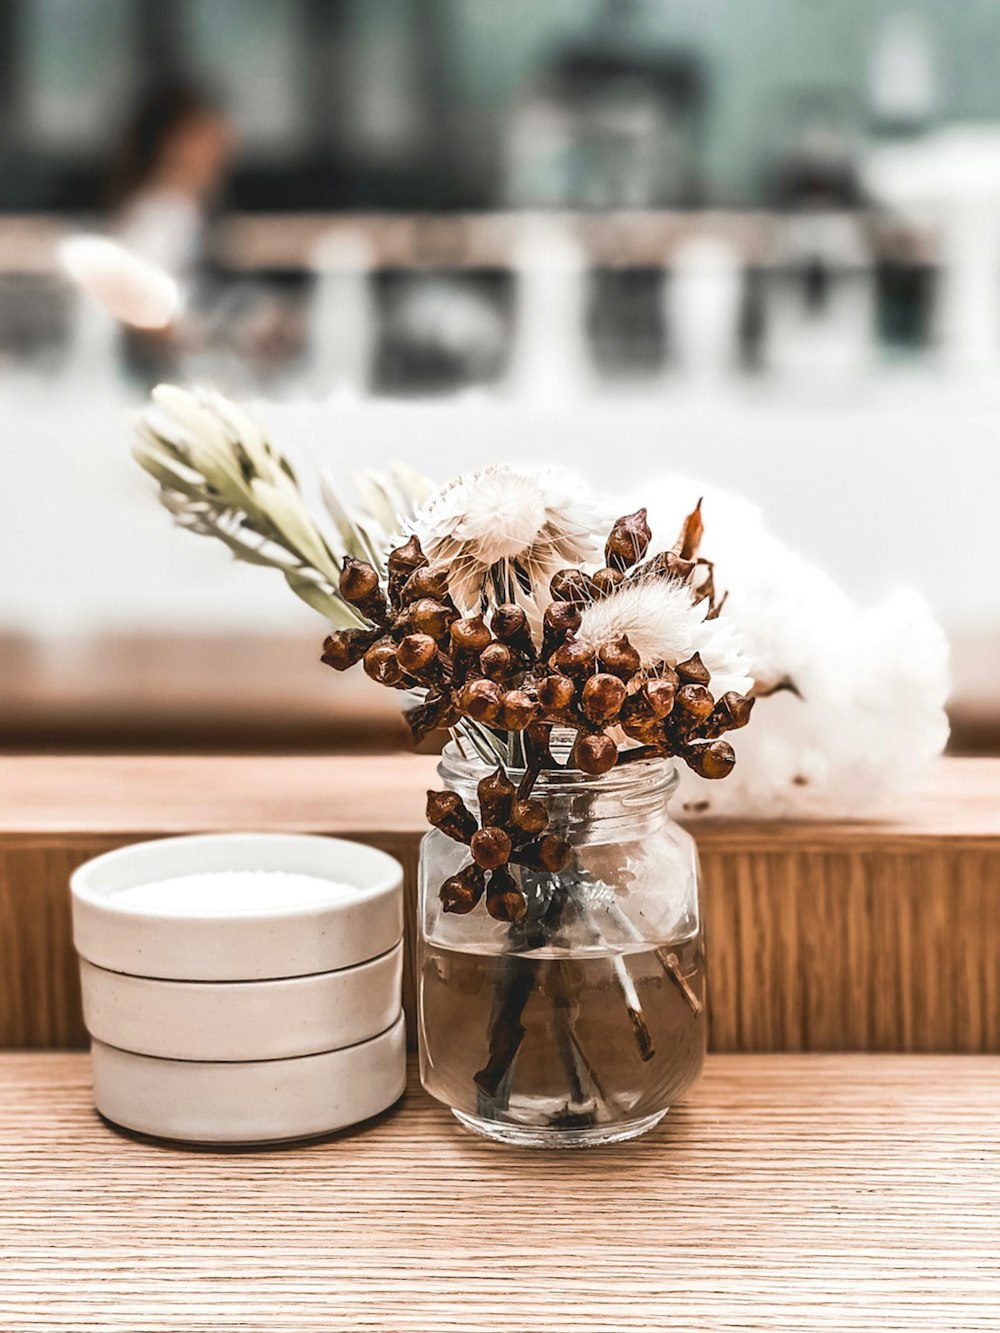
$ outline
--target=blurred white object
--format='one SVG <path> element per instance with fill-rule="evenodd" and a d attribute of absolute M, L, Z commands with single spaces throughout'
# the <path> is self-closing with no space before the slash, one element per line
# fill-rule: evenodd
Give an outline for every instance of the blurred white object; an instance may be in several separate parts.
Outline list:
<path fill-rule="evenodd" d="M 915 13 L 900 12 L 887 16 L 879 26 L 874 41 L 869 71 L 869 97 L 872 112 L 879 123 L 898 129 L 914 129 L 926 125 L 939 104 L 933 37 L 922 17 Z"/>
<path fill-rule="evenodd" d="M 76 235 L 60 243 L 58 254 L 61 265 L 76 284 L 121 323 L 139 328 L 154 329 L 168 327 L 180 310 L 180 293 L 176 282 L 165 271 L 141 259 L 110 239 L 94 235 Z"/>
<path fill-rule="evenodd" d="M 703 378 L 720 378 L 732 372 L 736 353 L 742 291 L 742 266 L 738 253 L 722 239 L 705 236 L 692 239 L 680 245 L 672 255 L 670 280 L 665 284 L 665 313 L 673 360 L 682 373 Z"/>
<path fill-rule="evenodd" d="M 748 501 L 676 475 L 651 481 L 623 502 L 623 511 L 646 504 L 654 537 L 651 551 L 668 548 L 684 514 L 701 495 L 705 528 L 702 552 L 716 563 L 716 587 L 729 593 L 723 614 L 736 629 L 758 688 L 787 686 L 758 701 L 749 727 L 731 736 L 739 760 L 726 781 L 708 784 L 683 769 L 678 797 L 686 811 L 711 815 L 767 817 L 869 815 L 895 791 L 919 781 L 925 764 L 941 753 L 947 740 L 948 648 L 944 634 L 917 591 L 901 587 L 872 608 L 859 608 L 824 571 L 796 554 L 767 530 L 760 511 Z"/>
<path fill-rule="evenodd" d="M 939 228 L 941 276 L 937 331 L 947 363 L 960 369 L 983 370 L 991 374 L 1000 369 L 1000 129 L 987 125 L 952 128 L 916 142 L 888 145 L 871 151 L 864 170 L 867 187 L 873 198 L 904 213 L 910 220 Z"/>
<path fill-rule="evenodd" d="M 517 284 L 516 313 L 512 353 L 508 376 L 510 390 L 518 398 L 564 403 L 593 388 L 594 377 L 586 342 L 586 270 L 584 253 L 565 225 L 557 219 L 530 218 L 516 246 L 512 262 Z"/>
<path fill-rule="evenodd" d="M 324 234 L 315 245 L 311 257 L 316 282 L 308 317 L 310 360 L 309 378 L 317 389 L 366 395 L 371 382 L 377 323 L 371 284 L 374 253 L 370 242 L 359 229 L 336 228 Z"/>

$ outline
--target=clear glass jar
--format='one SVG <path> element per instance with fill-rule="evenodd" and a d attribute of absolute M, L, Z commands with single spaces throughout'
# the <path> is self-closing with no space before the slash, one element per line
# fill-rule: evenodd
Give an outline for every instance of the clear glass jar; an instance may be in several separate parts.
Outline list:
<path fill-rule="evenodd" d="M 564 770 L 543 773 L 532 792 L 550 804 L 549 829 L 569 841 L 573 857 L 559 874 L 513 868 L 529 904 L 526 916 L 514 925 L 493 920 L 481 903 L 467 916 L 444 912 L 438 896 L 442 882 L 469 864 L 469 848 L 434 829 L 423 838 L 420 862 L 419 1025 L 421 1078 L 425 1088 L 470 1128 L 495 1139 L 528 1146 L 567 1147 L 626 1140 L 652 1128 L 698 1076 L 706 1045 L 703 950 L 699 914 L 697 861 L 693 841 L 669 816 L 666 806 L 678 779 L 671 761 L 653 759 L 619 766 L 599 778 Z M 443 780 L 477 814 L 476 784 L 492 770 L 448 747 L 438 770 Z"/>

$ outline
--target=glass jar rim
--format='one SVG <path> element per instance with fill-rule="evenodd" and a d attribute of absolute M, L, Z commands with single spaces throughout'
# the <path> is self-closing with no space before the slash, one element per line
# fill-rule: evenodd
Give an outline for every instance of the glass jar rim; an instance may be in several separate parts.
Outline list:
<path fill-rule="evenodd" d="M 535 787 L 535 794 L 554 793 L 572 795 L 582 792 L 606 794 L 624 794 L 638 790 L 661 793 L 666 800 L 672 795 L 679 781 L 679 774 L 675 760 L 670 757 L 653 755 L 615 766 L 603 775 L 589 775 L 580 770 L 561 767 L 542 769 Z M 488 762 L 478 754 L 468 755 L 462 752 L 454 741 L 449 741 L 442 751 L 438 772 L 444 782 L 460 782 L 474 785 L 484 776 L 494 771 L 497 766 Z M 525 772 L 524 765 L 502 765 L 506 774 L 516 785 Z"/>

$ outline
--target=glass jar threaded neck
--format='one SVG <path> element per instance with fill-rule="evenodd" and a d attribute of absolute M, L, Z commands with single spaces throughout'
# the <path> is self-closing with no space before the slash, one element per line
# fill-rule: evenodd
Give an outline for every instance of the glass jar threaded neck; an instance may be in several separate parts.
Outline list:
<path fill-rule="evenodd" d="M 594 776 L 561 767 L 541 770 L 530 794 L 545 801 L 549 808 L 549 830 L 558 833 L 572 843 L 604 842 L 623 836 L 638 836 L 662 827 L 667 818 L 667 805 L 677 785 L 678 775 L 673 759 L 655 757 L 618 764 L 604 775 Z M 461 795 L 466 805 L 478 813 L 477 782 L 497 770 L 477 755 L 464 755 L 453 741 L 444 749 L 438 771 L 445 786 Z M 503 766 L 507 777 L 517 787 L 525 775 L 523 767 Z"/>

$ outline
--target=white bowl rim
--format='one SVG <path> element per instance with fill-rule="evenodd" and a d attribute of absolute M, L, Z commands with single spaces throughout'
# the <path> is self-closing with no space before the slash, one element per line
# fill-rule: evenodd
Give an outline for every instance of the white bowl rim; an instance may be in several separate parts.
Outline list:
<path fill-rule="evenodd" d="M 95 1037 L 91 1037 L 91 1046 L 96 1045 L 138 1062 L 150 1062 L 163 1066 L 204 1066 L 229 1070 L 236 1070 L 248 1066 L 256 1067 L 285 1065 L 294 1062 L 304 1063 L 336 1056 L 346 1056 L 350 1052 L 381 1042 L 385 1043 L 405 1027 L 406 1015 L 401 1006 L 396 1016 L 389 1025 L 374 1035 L 341 1047 L 299 1055 L 290 1055 L 251 1060 L 222 1061 L 149 1055 L 145 1053 L 131 1051 Z"/>
<path fill-rule="evenodd" d="M 251 831 L 228 831 L 223 833 L 181 834 L 137 841 L 90 858 L 71 873 L 69 883 L 72 896 L 97 911 L 115 917 L 139 918 L 153 922 L 207 922 L 220 923 L 255 920 L 294 920 L 365 903 L 400 888 L 403 867 L 391 855 L 360 841 L 320 834 Z M 196 850 L 199 845 L 239 844 L 277 847 L 284 843 L 311 844 L 324 850 L 349 848 L 352 854 L 369 859 L 374 872 L 382 871 L 374 883 L 366 887 L 350 886 L 354 891 L 349 898 L 340 897 L 284 907 L 253 908 L 243 911 L 208 911 L 193 913 L 156 911 L 141 904 L 117 902 L 119 895 L 96 889 L 88 882 L 94 874 L 140 855 L 148 855 L 159 847 L 181 844 Z"/>
<path fill-rule="evenodd" d="M 341 967 L 277 977 L 237 978 L 218 980 L 152 976 L 104 966 L 78 954 L 77 958 L 80 965 L 91 971 L 111 977 L 122 977 L 129 981 L 152 983 L 155 987 L 202 988 L 254 988 L 288 986 L 292 983 L 303 983 L 300 989 L 306 989 L 306 984 L 330 977 L 344 977 L 347 973 L 356 974 L 359 980 L 364 969 L 374 970 L 400 952 L 404 946 L 404 937 L 400 936 L 395 942 L 379 953 L 355 963 Z"/>

